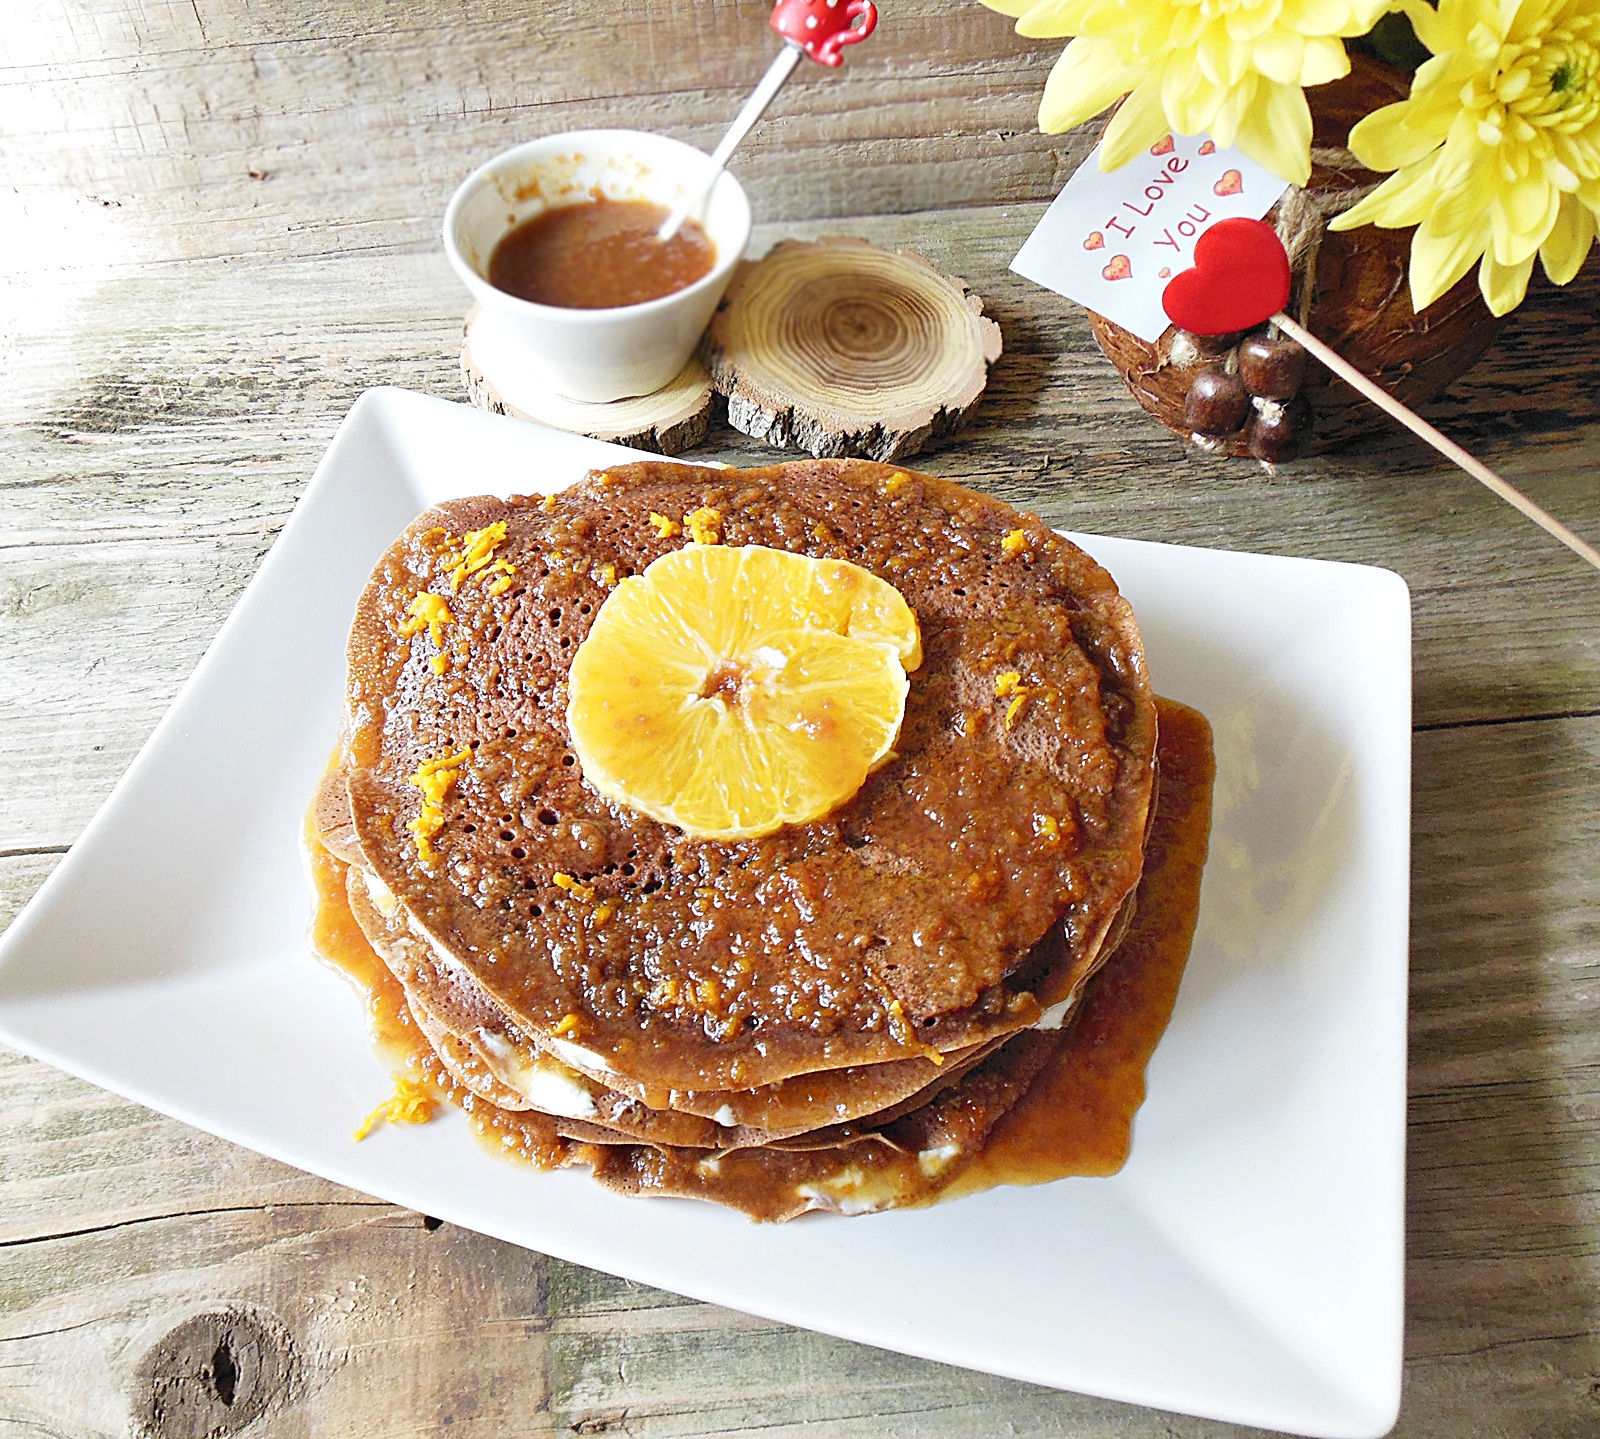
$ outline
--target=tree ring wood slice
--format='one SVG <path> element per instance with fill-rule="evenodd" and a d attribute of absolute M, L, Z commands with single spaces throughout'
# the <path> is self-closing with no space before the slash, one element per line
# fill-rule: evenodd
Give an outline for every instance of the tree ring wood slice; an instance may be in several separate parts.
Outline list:
<path fill-rule="evenodd" d="M 944 275 L 917 254 L 886 251 L 857 238 L 828 237 L 815 241 L 782 241 L 761 260 L 740 265 L 701 348 L 716 390 L 727 398 L 729 425 L 781 449 L 798 449 L 826 458 L 853 456 L 889 462 L 918 452 L 960 429 L 979 399 L 1002 348 L 999 326 L 982 314 L 983 302 L 961 279 Z"/>
<path fill-rule="evenodd" d="M 465 319 L 460 361 L 463 381 L 471 402 L 480 409 L 663 455 L 678 455 L 702 443 L 708 433 L 715 395 L 709 377 L 701 362 L 693 357 L 669 384 L 651 394 L 604 403 L 586 403 L 568 399 L 545 389 L 524 370 L 515 373 L 497 348 L 485 342 L 479 308 L 475 306 Z M 475 335 L 484 358 L 474 351 Z"/>

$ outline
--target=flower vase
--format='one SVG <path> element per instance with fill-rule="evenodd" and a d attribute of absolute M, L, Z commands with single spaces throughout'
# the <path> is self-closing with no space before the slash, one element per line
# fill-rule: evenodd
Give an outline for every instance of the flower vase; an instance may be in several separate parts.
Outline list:
<path fill-rule="evenodd" d="M 1482 302 L 1475 269 L 1419 314 L 1413 309 L 1408 284 L 1408 259 L 1413 230 L 1364 226 L 1349 232 L 1330 231 L 1326 223 L 1386 178 L 1362 168 L 1346 148 L 1351 127 L 1362 117 L 1407 95 L 1410 81 L 1403 72 L 1355 54 L 1347 77 L 1307 91 L 1313 121 L 1312 174 L 1306 188 L 1292 187 L 1265 218 L 1276 226 L 1290 256 L 1294 282 L 1288 313 L 1410 406 L 1427 403 L 1472 367 L 1495 340 L 1502 324 Z M 1251 454 L 1249 426 L 1220 439 L 1194 435 L 1184 416 L 1190 383 L 1203 366 L 1232 363 L 1229 341 L 1199 343 L 1172 326 L 1152 345 L 1091 311 L 1094 336 L 1143 409 L 1166 426 L 1215 452 L 1242 457 Z M 1311 364 L 1301 386 L 1300 421 L 1297 452 L 1323 452 L 1388 428 L 1393 422 L 1319 365 Z"/>

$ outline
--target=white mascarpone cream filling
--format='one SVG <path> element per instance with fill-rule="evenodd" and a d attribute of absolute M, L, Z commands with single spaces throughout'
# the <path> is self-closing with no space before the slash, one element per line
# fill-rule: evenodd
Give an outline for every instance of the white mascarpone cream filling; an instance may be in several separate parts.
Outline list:
<path fill-rule="evenodd" d="M 1066 1019 L 1076 1007 L 1082 994 L 1086 980 L 1080 980 L 1064 999 L 1046 1008 L 1032 1027 L 1036 1030 L 1052 1031 L 1061 1029 Z"/>
<path fill-rule="evenodd" d="M 493 1058 L 495 1075 L 542 1112 L 573 1119 L 590 1119 L 598 1113 L 590 1090 L 579 1075 L 550 1056 L 540 1054 L 529 1061 L 526 1050 L 512 1043 L 501 1033 L 480 1027 L 474 1034 L 481 1046 Z"/>
<path fill-rule="evenodd" d="M 405 906 L 396 901 L 397 907 L 406 919 L 409 930 L 414 936 L 427 944 L 442 966 L 450 972 L 463 975 L 468 973 L 458 959 L 438 940 L 431 934 L 406 910 Z"/>
<path fill-rule="evenodd" d="M 1073 1006 L 1075 999 L 1075 993 L 1045 1009 L 1031 1028 L 1042 1031 L 1055 1031 L 1061 1028 L 1067 1015 Z"/>
<path fill-rule="evenodd" d="M 943 1172 L 961 1153 L 961 1145 L 950 1143 L 940 1146 L 920 1151 L 917 1156 L 919 1168 L 925 1176 L 932 1178 Z"/>
<path fill-rule="evenodd" d="M 597 1071 L 603 1074 L 615 1073 L 613 1067 L 601 1056 L 565 1039 L 550 1037 L 541 1042 L 573 1068 L 588 1073 Z"/>
<path fill-rule="evenodd" d="M 811 1201 L 814 1206 L 848 1216 L 868 1213 L 892 1206 L 901 1196 L 901 1190 L 892 1173 L 880 1172 L 870 1173 L 853 1164 L 818 1182 L 798 1185 L 796 1191 L 799 1196 Z"/>
<path fill-rule="evenodd" d="M 494 1075 L 541 1111 L 566 1118 L 587 1119 L 597 1115 L 597 1108 L 579 1070 L 612 1072 L 612 1067 L 600 1056 L 566 1040 L 551 1039 L 546 1042 L 559 1058 L 541 1054 L 529 1062 L 524 1051 L 498 1032 L 483 1027 L 474 1032 L 480 1047 L 491 1060 Z M 367 893 L 382 915 L 390 918 L 402 911 L 412 934 L 427 943 L 442 965 L 455 972 L 465 973 L 464 967 L 435 937 L 428 933 L 402 905 L 388 885 L 370 869 L 361 870 Z"/>
<path fill-rule="evenodd" d="M 368 869 L 362 869 L 361 872 L 367 893 L 374 905 L 385 918 L 392 917 L 399 908 L 399 901 L 387 884 L 375 873 Z"/>

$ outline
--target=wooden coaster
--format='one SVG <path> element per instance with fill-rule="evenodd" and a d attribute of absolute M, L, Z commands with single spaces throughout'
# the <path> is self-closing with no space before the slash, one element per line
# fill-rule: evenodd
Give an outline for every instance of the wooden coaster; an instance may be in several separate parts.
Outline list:
<path fill-rule="evenodd" d="M 703 442 L 708 432 L 714 395 L 705 366 L 693 358 L 670 384 L 649 395 L 596 404 L 573 401 L 503 376 L 497 385 L 473 355 L 474 330 L 480 311 L 475 306 L 464 324 L 460 363 L 463 381 L 471 402 L 480 409 L 664 455 L 677 455 Z"/>
<path fill-rule="evenodd" d="M 943 275 L 915 253 L 885 251 L 857 238 L 829 237 L 814 242 L 783 241 L 761 260 L 740 266 L 701 346 L 715 388 L 727 398 L 729 424 L 780 449 L 799 448 L 819 457 L 858 456 L 887 461 L 914 454 L 959 429 L 975 405 L 1003 346 L 998 325 L 982 315 L 982 300 L 959 278 Z"/>

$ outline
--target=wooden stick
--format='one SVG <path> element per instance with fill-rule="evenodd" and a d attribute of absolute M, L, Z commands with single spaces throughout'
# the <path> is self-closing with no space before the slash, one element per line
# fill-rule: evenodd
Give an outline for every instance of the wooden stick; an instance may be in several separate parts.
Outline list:
<path fill-rule="evenodd" d="M 1600 551 L 1419 416 L 1295 321 L 1280 313 L 1272 317 L 1275 324 L 1347 383 L 1439 452 L 1593 566 L 1600 570 Z"/>

